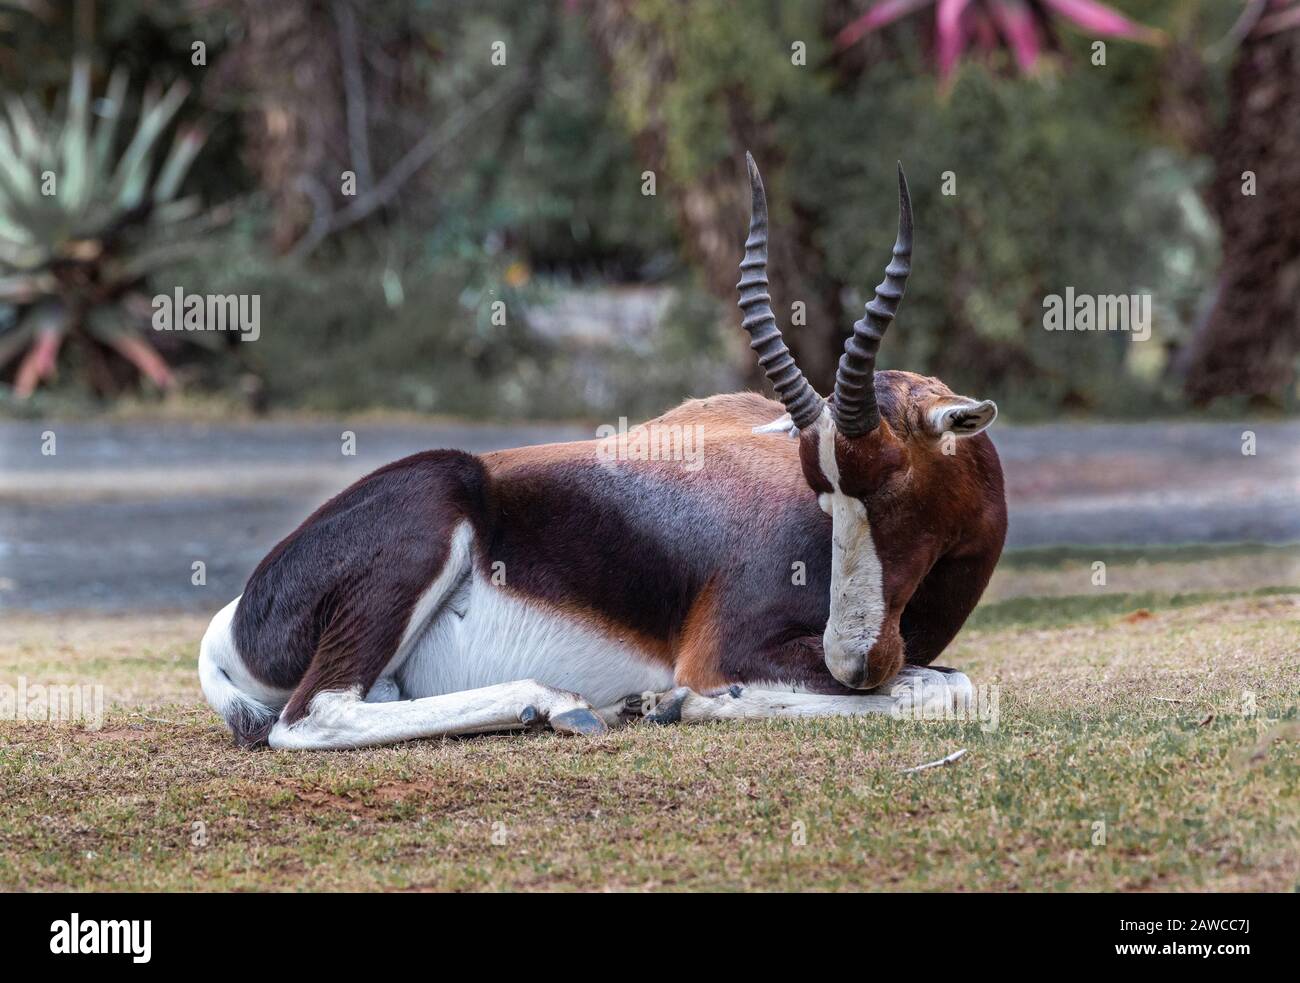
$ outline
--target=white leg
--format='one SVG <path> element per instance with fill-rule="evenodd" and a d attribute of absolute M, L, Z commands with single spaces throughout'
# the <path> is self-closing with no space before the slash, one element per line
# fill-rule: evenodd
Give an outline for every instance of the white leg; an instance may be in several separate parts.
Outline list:
<path fill-rule="evenodd" d="M 288 749 L 347 749 L 396 743 L 426 737 L 518 729 L 547 722 L 556 732 L 589 734 L 603 732 L 606 728 L 601 718 L 580 696 L 549 687 L 530 679 L 451 694 L 397 702 L 365 702 L 357 692 L 323 692 L 313 697 L 307 714 L 293 724 L 277 721 L 269 736 L 270 747 Z"/>
<path fill-rule="evenodd" d="M 784 690 L 738 685 L 716 695 L 705 696 L 683 687 L 664 694 L 646 719 L 655 723 L 693 723 L 711 720 L 851 716 L 881 713 L 905 717 L 941 718 L 970 706 L 971 683 L 965 674 L 908 666 L 886 685 L 863 695 L 825 695 L 796 690 Z"/>

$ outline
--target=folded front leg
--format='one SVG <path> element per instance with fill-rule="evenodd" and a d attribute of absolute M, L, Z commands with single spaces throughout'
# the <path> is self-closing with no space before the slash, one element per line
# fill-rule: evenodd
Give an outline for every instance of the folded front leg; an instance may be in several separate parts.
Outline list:
<path fill-rule="evenodd" d="M 947 714 L 968 707 L 971 697 L 971 683 L 965 675 L 951 670 L 945 672 L 921 667 L 906 666 L 891 681 L 873 691 L 850 695 L 813 693 L 798 687 L 784 689 L 736 684 L 716 694 L 701 694 L 686 687 L 679 687 L 661 696 L 646 719 L 655 724 L 693 723 L 711 720 L 805 718 L 883 714 L 908 717 Z"/>
<path fill-rule="evenodd" d="M 822 695 L 794 690 L 762 689 L 737 684 L 718 695 L 706 696 L 681 686 L 665 695 L 646 719 L 650 722 L 659 724 L 704 722 L 710 720 L 795 718 L 847 716 L 892 712 L 898 701 L 892 696 L 876 694 L 853 696 Z"/>

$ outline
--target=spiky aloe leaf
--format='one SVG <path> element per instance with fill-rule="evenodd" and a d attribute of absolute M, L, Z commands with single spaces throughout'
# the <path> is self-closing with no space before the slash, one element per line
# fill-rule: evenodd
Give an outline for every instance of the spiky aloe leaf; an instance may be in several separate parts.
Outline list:
<path fill-rule="evenodd" d="M 6 101 L 11 126 L 19 154 L 30 161 L 38 159 L 42 154 L 44 143 L 40 135 L 40 130 L 27 103 L 19 96 L 11 95 Z"/>
<path fill-rule="evenodd" d="M 868 12 L 844 27 L 838 34 L 835 40 L 835 46 L 842 49 L 854 44 L 867 34 L 879 29 L 922 7 L 931 5 L 935 0 L 883 0 L 871 7 Z"/>
<path fill-rule="evenodd" d="M 1020 71 L 1025 74 L 1030 74 L 1036 69 L 1039 57 L 1043 49 L 1043 41 L 1035 18 L 1026 0 L 1004 0 L 992 8 L 993 19 L 1000 33 L 1010 48 Z"/>
<path fill-rule="evenodd" d="M 0 125 L 0 177 L 4 182 L 3 191 L 8 202 L 34 202 L 39 194 L 35 167 L 41 156 L 39 148 L 31 145 L 31 137 L 22 135 L 30 121 L 30 115 L 23 116 L 27 108 L 17 97 L 7 100 L 8 118 L 4 125 Z"/>
<path fill-rule="evenodd" d="M 104 308 L 92 313 L 85 323 L 91 334 L 114 349 L 135 366 L 140 373 L 161 389 L 170 390 L 176 386 L 175 377 L 157 350 L 135 330 L 130 318 L 119 308 Z"/>
<path fill-rule="evenodd" d="M 10 354 L 0 366 L 22 355 L 13 390 L 21 399 L 53 373 L 62 341 L 97 337 L 158 387 L 171 389 L 176 381 L 160 355 L 140 333 L 140 316 L 126 309 L 121 297 L 143 284 L 147 274 L 193 251 L 201 206 L 197 198 L 178 198 L 183 182 L 207 135 L 194 125 L 180 129 L 168 144 L 164 139 L 189 91 L 183 80 L 165 88 L 150 84 L 142 98 L 139 120 L 120 155 L 114 153 L 128 87 L 127 74 L 120 68 L 111 74 L 104 98 L 94 103 L 88 62 L 77 60 L 59 110 L 49 118 L 18 96 L 8 96 L 0 113 L 0 305 L 16 317 L 0 327 L 0 350 Z M 56 192 L 49 194 L 48 179 L 57 182 Z"/>
<path fill-rule="evenodd" d="M 93 137 L 93 153 L 92 162 L 97 175 L 108 174 L 114 139 L 125 102 L 128 85 L 128 75 L 125 69 L 119 65 L 111 74 L 107 89 L 99 104 L 98 116 Z"/>
<path fill-rule="evenodd" d="M 154 145 L 181 106 L 189 91 L 188 82 L 176 81 L 162 98 L 151 104 L 143 113 L 135 134 L 121 160 L 112 182 L 117 191 L 117 206 L 126 212 L 139 205 L 144 199 L 149 177 L 149 166 Z"/>
<path fill-rule="evenodd" d="M 58 301 L 50 300 L 38 305 L 29 315 L 34 333 L 32 345 L 19 365 L 14 384 L 14 393 L 17 398 L 24 399 L 30 397 L 40 383 L 54 377 L 57 367 L 57 354 L 71 322 L 71 317 L 66 307 Z"/>
<path fill-rule="evenodd" d="M 155 205 L 160 205 L 170 201 L 176 195 L 190 167 L 206 140 L 206 134 L 199 127 L 189 127 L 178 133 L 155 182 L 152 198 Z"/>
<path fill-rule="evenodd" d="M 1055 17 L 1094 35 L 1155 44 L 1164 40 L 1162 32 L 1133 21 L 1099 0 L 920 0 L 880 0 L 838 32 L 834 45 L 841 49 L 923 7 L 936 6 L 934 31 L 937 62 L 940 78 L 947 80 L 964 54 L 972 47 L 985 50 L 997 47 L 999 34 L 1012 52 L 1019 70 L 1026 73 L 1034 70 L 1045 47 L 1041 27 Z"/>
<path fill-rule="evenodd" d="M 35 331 L 30 324 L 20 322 L 0 335 L 0 368 L 7 366 L 11 361 L 28 349 Z"/>
<path fill-rule="evenodd" d="M 38 297 L 48 293 L 56 287 L 54 280 L 47 274 L 33 274 L 27 273 L 0 277 L 0 303 L 15 304 L 29 304 Z"/>
<path fill-rule="evenodd" d="M 78 58 L 74 65 L 69 93 L 67 118 L 63 130 L 60 149 L 61 167 L 59 195 L 67 196 L 62 207 L 71 214 L 80 214 L 88 202 L 93 190 L 93 172 L 91 156 L 91 139 L 89 117 L 90 95 L 90 66 L 84 59 Z"/>
<path fill-rule="evenodd" d="M 1285 0 L 1275 0 L 1274 7 L 1276 11 L 1260 19 L 1254 31 L 1261 36 L 1265 36 L 1283 31 L 1300 28 L 1300 3 L 1293 2 L 1288 7 Z"/>
<path fill-rule="evenodd" d="M 123 333 L 112 337 L 109 343 L 155 385 L 164 390 L 170 390 L 176 388 L 176 379 L 166 362 L 152 345 L 139 335 Z"/>
<path fill-rule="evenodd" d="M 1137 23 L 1107 5 L 1096 0 L 1043 0 L 1044 4 L 1081 29 L 1094 35 L 1155 43 L 1162 38 L 1161 32 Z"/>
<path fill-rule="evenodd" d="M 936 55 L 940 78 L 947 79 L 951 76 L 965 46 L 967 28 L 963 16 L 970 4 L 970 0 L 939 0 L 936 15 Z"/>
<path fill-rule="evenodd" d="M 40 264 L 44 251 L 34 246 L 24 228 L 10 221 L 7 217 L 0 215 L 0 267 L 7 266 L 17 269 L 33 269 Z"/>

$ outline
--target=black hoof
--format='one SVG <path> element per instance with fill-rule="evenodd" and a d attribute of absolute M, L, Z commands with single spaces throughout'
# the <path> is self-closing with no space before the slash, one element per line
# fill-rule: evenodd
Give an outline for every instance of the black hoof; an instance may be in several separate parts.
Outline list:
<path fill-rule="evenodd" d="M 519 713 L 518 717 L 520 722 L 526 726 L 531 726 L 538 722 L 540 715 L 536 707 L 532 705 L 526 705 Z"/>
<path fill-rule="evenodd" d="M 679 687 L 664 697 L 650 714 L 646 715 L 645 720 L 653 724 L 662 725 L 676 724 L 680 722 L 684 702 L 691 692 L 689 688 Z"/>
<path fill-rule="evenodd" d="M 583 708 L 577 708 L 551 717 L 550 724 L 553 730 L 559 733 L 587 735 L 594 735 L 604 733 L 608 730 L 607 724 L 593 711 Z"/>

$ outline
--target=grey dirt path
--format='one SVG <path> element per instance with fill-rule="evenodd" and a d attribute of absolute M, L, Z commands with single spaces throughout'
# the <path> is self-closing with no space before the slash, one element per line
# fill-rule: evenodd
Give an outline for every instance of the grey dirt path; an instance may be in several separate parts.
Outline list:
<path fill-rule="evenodd" d="M 373 468 L 418 450 L 453 446 L 472 451 L 594 436 L 593 428 L 572 426 L 326 423 L 193 424 L 0 422 L 0 609 L 214 610 L 241 590 L 244 579 L 266 551 L 324 499 Z M 1243 541 L 1280 543 L 1300 540 L 1300 421 L 1271 423 L 1147 423 L 995 427 L 994 435 L 1008 479 L 1010 547 Z M 205 562 L 207 586 L 191 585 L 191 564 Z M 57 454 L 42 455 L 42 434 L 51 429 L 57 437 Z M 342 455 L 342 431 L 356 433 L 356 456 Z M 1256 454 L 1242 455 L 1242 434 L 1248 429 L 1256 434 Z"/>

